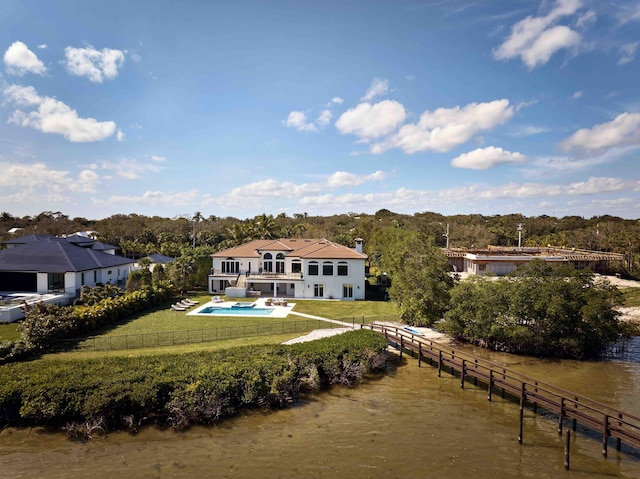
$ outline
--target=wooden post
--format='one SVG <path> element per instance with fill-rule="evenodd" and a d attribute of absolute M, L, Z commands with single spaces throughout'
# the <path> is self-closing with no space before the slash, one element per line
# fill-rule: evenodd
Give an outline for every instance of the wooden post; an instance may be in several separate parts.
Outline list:
<path fill-rule="evenodd" d="M 621 450 L 621 446 L 622 442 L 620 437 L 618 437 L 616 443 L 616 450 L 619 451 Z M 621 420 L 622 420 L 622 416 L 623 417 L 621 413 L 618 414 L 618 419 Z M 620 420 L 618 423 L 619 428 L 623 427 L 622 426 L 622 422 Z"/>
<path fill-rule="evenodd" d="M 523 419 L 525 400 L 525 384 L 526 383 L 522 382 L 521 391 L 520 401 L 519 416 L 519 431 L 518 442 L 522 445 L 523 439 Z"/>
<path fill-rule="evenodd" d="M 492 396 L 493 378 L 493 371 L 492 368 L 489 372 L 488 392 L 488 401 L 490 401 L 492 400 Z"/>
<path fill-rule="evenodd" d="M 537 403 L 538 402 L 534 401 L 533 406 L 533 412 L 536 413 L 537 413 Z M 535 381 L 535 388 L 534 390 L 537 396 L 538 390 L 538 383 L 539 382 Z"/>
<path fill-rule="evenodd" d="M 441 377 L 442 363 L 442 352 L 440 349 L 439 353 L 438 368 L 438 377 Z"/>
<path fill-rule="evenodd" d="M 418 355 L 418 366 L 421 367 L 422 351 L 422 344 L 423 343 L 419 342 Z"/>
<path fill-rule="evenodd" d="M 565 469 L 569 469 L 570 467 L 570 442 L 571 432 L 572 431 L 568 430 L 566 435 L 565 446 L 564 465 Z"/>
<path fill-rule="evenodd" d="M 404 337 L 400 336 L 400 358 L 402 358 L 403 348 L 403 338 Z"/>
<path fill-rule="evenodd" d="M 602 453 L 604 457 L 607 457 L 607 444 L 609 432 L 608 430 L 609 428 L 609 416 L 605 414 L 604 418 L 602 436 Z"/>
<path fill-rule="evenodd" d="M 562 434 L 563 426 L 564 408 L 564 404 L 565 398 L 561 396 L 560 403 L 560 408 L 558 422 L 558 434 L 560 435 Z"/>
<path fill-rule="evenodd" d="M 464 359 L 462 360 L 461 373 L 461 383 L 460 387 L 463 388 L 464 388 L 465 375 L 465 365 L 466 363 Z"/>

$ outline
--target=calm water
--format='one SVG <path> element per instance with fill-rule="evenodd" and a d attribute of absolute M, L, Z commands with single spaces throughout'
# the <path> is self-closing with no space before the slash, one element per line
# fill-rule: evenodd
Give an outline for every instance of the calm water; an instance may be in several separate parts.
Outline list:
<path fill-rule="evenodd" d="M 500 399 L 498 394 L 490 404 L 486 399 L 486 391 L 469 385 L 461 391 L 458 380 L 445 374 L 439 379 L 435 369 L 429 366 L 418 368 L 416 360 L 409 359 L 401 363 L 390 361 L 388 374 L 368 381 L 354 389 L 338 388 L 302 401 L 295 407 L 271 413 L 250 412 L 211 428 L 198 427 L 183 433 L 149 427 L 135 436 L 118 432 L 86 443 L 71 442 L 62 435 L 42 433 L 36 430 L 23 431 L 7 430 L 0 432 L 0 478 L 112 478 L 120 475 L 133 478 L 207 477 L 224 478 L 386 478 L 415 477 L 492 479 L 497 478 L 640 478 L 640 453 L 625 451 L 620 455 L 610 446 L 608 459 L 601 457 L 599 441 L 581 434 L 573 438 L 570 472 L 563 469 L 563 441 L 557 434 L 555 420 L 525 411 L 524 444 L 518 445 L 518 405 Z M 477 352 L 493 360 L 640 416 L 640 338 L 635 338 L 623 360 L 602 362 L 543 361 L 481 351 Z"/>

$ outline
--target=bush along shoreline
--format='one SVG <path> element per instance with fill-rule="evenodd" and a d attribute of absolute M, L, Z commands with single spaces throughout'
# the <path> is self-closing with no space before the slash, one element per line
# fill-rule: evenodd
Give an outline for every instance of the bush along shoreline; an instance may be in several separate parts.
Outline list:
<path fill-rule="evenodd" d="M 280 408 L 288 406 L 303 393 L 321 390 L 333 384 L 354 386 L 367 374 L 383 370 L 386 362 L 386 340 L 378 334 L 367 330 L 358 330 L 315 341 L 291 345 L 271 345 L 240 347 L 221 351 L 133 358 L 102 358 L 89 360 L 41 361 L 7 364 L 0 367 L 0 426 L 28 427 L 39 426 L 65 430 L 70 437 L 79 439 L 114 430 L 136 431 L 139 427 L 150 423 L 181 430 L 196 424 L 212 424 L 224 418 L 234 416 L 241 408 Z"/>

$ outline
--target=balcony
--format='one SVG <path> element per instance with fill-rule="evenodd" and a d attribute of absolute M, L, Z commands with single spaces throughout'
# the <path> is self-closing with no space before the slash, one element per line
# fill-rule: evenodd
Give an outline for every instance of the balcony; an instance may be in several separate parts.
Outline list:
<path fill-rule="evenodd" d="M 247 281 L 251 282 L 252 281 L 270 280 L 279 281 L 299 281 L 303 279 L 303 273 L 287 273 L 265 272 L 243 271 L 232 273 L 223 271 L 219 269 L 212 269 L 210 272 L 210 276 L 229 278 L 235 278 L 239 276 L 245 276 Z"/>

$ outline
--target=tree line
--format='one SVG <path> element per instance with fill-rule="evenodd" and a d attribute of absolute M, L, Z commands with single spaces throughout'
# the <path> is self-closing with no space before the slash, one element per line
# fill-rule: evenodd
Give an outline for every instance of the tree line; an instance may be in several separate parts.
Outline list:
<path fill-rule="evenodd" d="M 358 236 L 364 240 L 365 250 L 369 255 L 377 253 L 368 246 L 374 237 L 387 229 L 398 229 L 417 232 L 433 238 L 438 247 L 484 248 L 488 245 L 518 246 L 518 224 L 522 225 L 522 246 L 555 246 L 630 254 L 634 269 L 640 268 L 640 221 L 606 215 L 587 218 L 576 216 L 557 217 L 545 215 L 529 217 L 519 214 L 489 216 L 476 214 L 446 216 L 432 212 L 424 212 L 407 215 L 382 209 L 373 214 L 351 212 L 327 216 L 311 216 L 305 213 L 271 215 L 264 213 L 251 218 L 242 219 L 197 213 L 173 217 L 147 216 L 135 214 L 119 214 L 98 220 L 79 217 L 71 218 L 61 212 L 46 211 L 34 216 L 16 217 L 7 212 L 0 213 L 0 240 L 4 241 L 16 236 L 9 233 L 11 228 L 21 228 L 16 234 L 47 234 L 60 235 L 89 230 L 96 231 L 99 240 L 120 247 L 125 256 L 139 257 L 152 253 L 161 253 L 170 256 L 179 256 L 185 248 L 204 248 L 217 251 L 254 239 L 264 239 L 284 237 L 325 238 L 351 247 Z"/>

